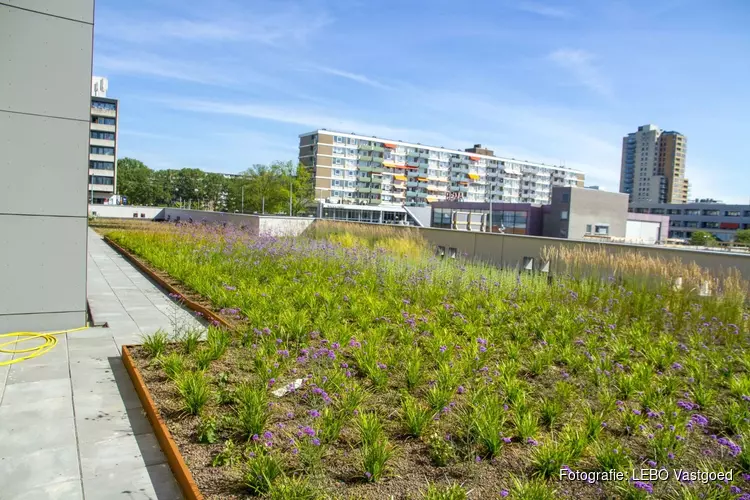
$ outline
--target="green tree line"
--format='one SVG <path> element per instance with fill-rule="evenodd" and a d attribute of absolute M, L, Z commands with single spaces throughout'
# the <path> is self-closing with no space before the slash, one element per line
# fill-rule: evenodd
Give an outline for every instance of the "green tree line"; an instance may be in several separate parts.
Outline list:
<path fill-rule="evenodd" d="M 269 165 L 257 164 L 240 173 L 239 177 L 227 178 L 221 174 L 203 172 L 199 169 L 187 168 L 176 170 L 153 170 L 137 159 L 123 158 L 117 161 L 117 194 L 126 198 L 129 205 L 181 207 L 208 210 L 251 213 L 288 214 L 291 198 L 292 214 L 297 215 L 311 212 L 314 199 L 314 188 L 309 170 L 301 164 L 296 166 L 291 162 L 275 162 Z"/>

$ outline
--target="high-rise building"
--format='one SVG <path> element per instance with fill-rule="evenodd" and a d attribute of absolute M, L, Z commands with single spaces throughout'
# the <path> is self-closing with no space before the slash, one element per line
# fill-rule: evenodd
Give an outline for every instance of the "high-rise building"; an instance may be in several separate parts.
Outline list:
<path fill-rule="evenodd" d="M 654 125 L 639 126 L 637 132 L 631 133 L 623 138 L 620 184 L 620 192 L 628 194 L 631 202 L 674 203 L 686 203 L 689 197 L 689 183 L 685 176 L 685 168 L 687 145 L 687 138 L 678 132 L 670 131 L 663 131 Z"/>
<path fill-rule="evenodd" d="M 92 77 L 92 84 L 89 157 L 89 178 L 88 197 L 91 204 L 105 204 L 116 192 L 116 156 L 117 149 L 116 142 L 117 132 L 118 100 L 106 97 L 108 84 L 106 78 L 98 77 Z"/>
<path fill-rule="evenodd" d="M 316 199 L 347 204 L 403 204 L 409 206 L 421 206 L 431 202 L 447 200 L 461 200 L 473 202 L 499 202 L 549 204 L 552 186 L 583 186 L 584 174 L 574 169 L 499 157 L 479 144 L 464 151 L 320 129 L 300 135 L 299 161 L 310 168 L 314 178 Z"/>

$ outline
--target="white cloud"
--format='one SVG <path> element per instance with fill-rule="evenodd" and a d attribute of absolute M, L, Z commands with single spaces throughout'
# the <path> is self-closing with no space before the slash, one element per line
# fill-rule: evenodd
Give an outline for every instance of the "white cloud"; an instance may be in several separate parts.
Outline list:
<path fill-rule="evenodd" d="M 599 94 L 607 97 L 611 97 L 612 93 L 611 83 L 603 76 L 598 68 L 594 63 L 595 58 L 591 53 L 583 50 L 569 49 L 560 49 L 553 52 L 548 56 L 551 61 L 565 70 L 580 84 Z"/>
<path fill-rule="evenodd" d="M 571 14 L 567 9 L 562 8 L 536 2 L 522 2 L 516 7 L 520 10 L 546 17 L 557 18 L 570 18 Z"/>
<path fill-rule="evenodd" d="M 130 55 L 111 56 L 106 54 L 95 54 L 95 63 L 97 71 L 115 74 L 123 74 L 138 75 L 180 80 L 197 83 L 217 85 L 229 85 L 235 82 L 223 72 L 196 64 L 163 58 L 149 54 L 140 54 L 134 53 Z"/>
<path fill-rule="evenodd" d="M 377 88 L 389 90 L 393 88 L 393 87 L 372 79 L 364 75 L 349 72 L 333 68 L 321 66 L 318 66 L 316 69 L 321 72 L 327 74 L 340 77 L 346 79 Z"/>
<path fill-rule="evenodd" d="M 302 44 L 311 36 L 330 23 L 332 19 L 322 11 L 307 12 L 299 6 L 292 6 L 272 12 L 226 11 L 215 12 L 211 18 L 194 19 L 184 18 L 160 19 L 149 19 L 136 18 L 125 12 L 114 12 L 108 11 L 97 16 L 97 35 L 104 38 L 113 39 L 134 44 L 156 44 L 170 41 L 204 43 L 254 42 L 274 46 L 287 46 Z"/>

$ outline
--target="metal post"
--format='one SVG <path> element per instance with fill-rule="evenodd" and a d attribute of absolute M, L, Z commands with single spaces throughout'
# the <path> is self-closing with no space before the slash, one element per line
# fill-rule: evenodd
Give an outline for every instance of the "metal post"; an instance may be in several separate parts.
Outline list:
<path fill-rule="evenodd" d="M 290 189 L 289 208 L 289 215 L 292 216 L 292 197 L 293 187 L 291 171 L 290 172 Z"/>
<path fill-rule="evenodd" d="M 492 233 L 493 231 L 493 215 L 492 186 L 492 182 L 490 182 L 488 177 L 488 184 L 490 188 L 489 191 L 489 232 Z"/>
<path fill-rule="evenodd" d="M 241 211 L 244 215 L 244 183 L 241 187 Z"/>
<path fill-rule="evenodd" d="M 262 199 L 262 214 L 265 214 L 265 197 L 263 194 Z"/>

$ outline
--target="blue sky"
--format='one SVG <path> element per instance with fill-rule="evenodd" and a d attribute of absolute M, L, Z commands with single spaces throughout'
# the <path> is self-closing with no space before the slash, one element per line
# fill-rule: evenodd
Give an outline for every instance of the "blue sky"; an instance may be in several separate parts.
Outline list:
<path fill-rule="evenodd" d="M 96 10 L 94 73 L 109 78 L 109 95 L 120 99 L 119 155 L 139 158 L 154 169 L 195 167 L 217 172 L 238 172 L 256 163 L 296 159 L 298 135 L 320 127 L 459 149 L 481 142 L 504 156 L 565 165 L 585 170 L 588 183 L 617 191 L 622 136 L 647 122 L 688 135 L 687 175 L 692 185 L 692 195 L 746 203 L 750 200 L 750 164 L 744 147 L 750 135 L 750 3 L 746 0 L 591 0 L 397 1 L 323 0 L 219 1 L 169 0 L 98 0 Z"/>

